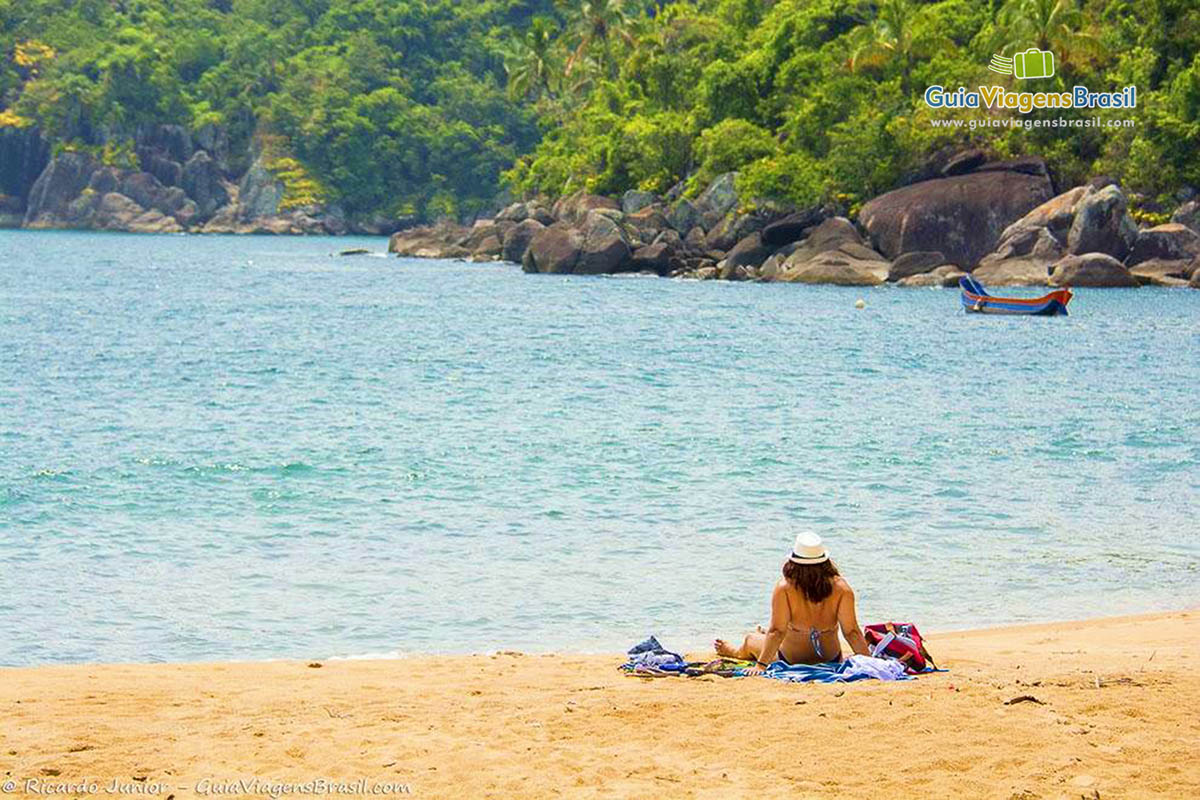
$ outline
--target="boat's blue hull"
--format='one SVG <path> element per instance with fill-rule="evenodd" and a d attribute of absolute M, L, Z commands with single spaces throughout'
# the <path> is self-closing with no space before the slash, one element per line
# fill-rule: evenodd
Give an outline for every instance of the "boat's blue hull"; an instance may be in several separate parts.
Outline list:
<path fill-rule="evenodd" d="M 960 278 L 961 302 L 964 310 L 971 313 L 1010 315 L 1049 316 L 1068 315 L 1067 306 L 1072 296 L 1070 289 L 1059 289 L 1039 298 L 1012 298 L 996 297 L 987 293 L 982 284 L 970 277 Z"/>

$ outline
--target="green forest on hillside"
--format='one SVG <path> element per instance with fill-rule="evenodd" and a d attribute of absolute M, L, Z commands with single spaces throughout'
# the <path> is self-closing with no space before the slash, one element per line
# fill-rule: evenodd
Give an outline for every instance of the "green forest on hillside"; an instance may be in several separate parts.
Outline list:
<path fill-rule="evenodd" d="M 233 158 L 245 158 L 252 140 L 268 145 L 313 199 L 336 201 L 353 213 L 465 215 L 487 208 L 505 187 L 514 194 L 617 193 L 633 187 L 662 192 L 685 178 L 692 192 L 720 173 L 738 169 L 743 196 L 805 204 L 835 198 L 850 206 L 897 185 L 940 150 L 974 144 L 1001 155 L 1043 154 L 1063 186 L 1099 173 L 1119 177 L 1130 190 L 1165 204 L 1183 187 L 1200 188 L 1200 7 L 1194 0 L 904 0 L 702 0 L 662 3 L 627 0 L 280 0 L 0 0 L 0 126 L 38 125 L 58 147 L 97 147 L 107 160 L 127 158 L 139 129 L 158 122 L 218 127 L 228 135 Z M 1103 118 L 1134 117 L 1133 128 L 946 129 L 930 125 L 932 117 L 1020 116 L 1013 111 L 930 111 L 921 98 L 928 84 L 1055 90 L 1081 84 L 1098 91 L 1138 86 L 1138 109 L 1098 112 Z M 1032 47 L 1053 50 L 1058 66 L 1054 78 L 1020 82 L 987 70 L 989 57 Z M 1095 112 L 1053 110 L 1031 116 L 1091 117 Z"/>

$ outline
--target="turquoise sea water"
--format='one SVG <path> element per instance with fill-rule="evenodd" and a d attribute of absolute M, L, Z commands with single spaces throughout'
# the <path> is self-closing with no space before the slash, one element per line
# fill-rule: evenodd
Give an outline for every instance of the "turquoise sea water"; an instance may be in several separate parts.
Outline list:
<path fill-rule="evenodd" d="M 330 255 L 345 247 L 385 248 L 383 239 L 146 236 L 0 231 L 0 663 L 241 659 L 504 649 L 614 651 L 653 631 L 671 646 L 692 647 L 763 620 L 770 586 L 797 528 L 820 531 L 857 591 L 862 620 L 902 619 L 939 629 L 1193 606 L 1200 600 L 1200 290 L 1078 291 L 1070 319 L 1009 319 L 963 315 L 955 291 L 681 282 L 657 279 L 525 276 L 516 267 Z"/>

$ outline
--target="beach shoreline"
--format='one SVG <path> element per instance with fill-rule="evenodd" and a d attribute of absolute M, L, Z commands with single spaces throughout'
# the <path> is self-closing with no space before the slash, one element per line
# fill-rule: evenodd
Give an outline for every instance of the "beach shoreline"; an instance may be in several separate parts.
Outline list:
<path fill-rule="evenodd" d="M 624 656 L 515 653 L 357 660 L 55 665 L 0 669 L 0 700 L 6 734 L 0 769 L 14 794 L 197 796 L 381 792 L 416 796 L 635 797 L 668 793 L 683 797 L 750 791 L 762 796 L 871 795 L 915 789 L 934 796 L 1003 797 L 1173 797 L 1200 793 L 1200 773 L 1193 750 L 1200 724 L 1188 701 L 1200 692 L 1200 611 L 1182 611 L 929 634 L 930 649 L 947 671 L 907 682 L 801 686 L 763 679 L 632 679 L 615 669 Z"/>

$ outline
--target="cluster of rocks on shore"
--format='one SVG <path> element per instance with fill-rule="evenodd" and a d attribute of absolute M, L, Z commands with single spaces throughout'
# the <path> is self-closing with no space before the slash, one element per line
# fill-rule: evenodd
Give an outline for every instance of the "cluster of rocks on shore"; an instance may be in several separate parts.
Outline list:
<path fill-rule="evenodd" d="M 891 282 L 906 286 L 953 286 L 969 271 L 989 285 L 1062 286 L 1200 285 L 1200 210 L 1194 200 L 1179 208 L 1171 223 L 1141 229 L 1130 217 L 1127 198 L 1115 182 L 1099 179 L 1056 195 L 1044 162 L 1034 157 L 989 163 L 981 152 L 971 151 L 949 159 L 935 175 L 870 200 L 852 221 L 834 208 L 782 209 L 762 203 L 747 211 L 737 194 L 735 172 L 720 176 L 695 198 L 630 191 L 618 199 L 577 192 L 550 203 L 537 200 L 513 203 L 491 218 L 467 227 L 448 223 L 399 231 L 390 238 L 389 250 L 402 256 L 516 262 L 529 273 L 588 274 L 642 272 L 678 278 L 811 283 L 870 286 Z"/>
<path fill-rule="evenodd" d="M 50 153 L 49 146 L 35 129 L 1 129 L 0 139 L 0 227 L 102 230 L 159 233 L 187 232 L 208 233 L 339 234 L 352 233 L 389 234 L 400 224 L 390 219 L 349 219 L 337 205 L 288 205 L 285 186 L 268 167 L 269 161 L 262 153 L 232 158 L 225 133 L 212 125 L 192 131 L 177 125 L 161 125 L 140 132 L 136 139 L 135 167 L 106 164 L 94 153 L 85 150 Z"/>

